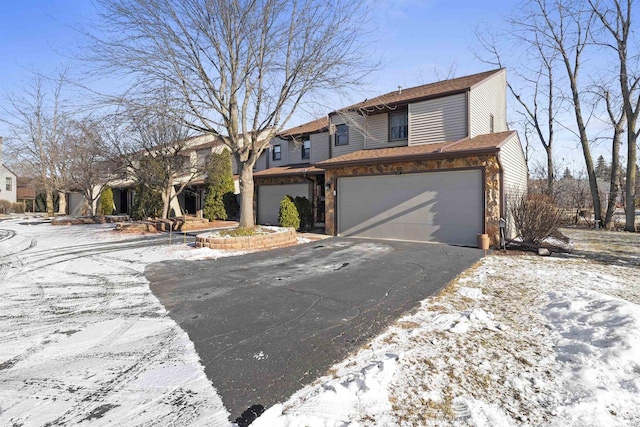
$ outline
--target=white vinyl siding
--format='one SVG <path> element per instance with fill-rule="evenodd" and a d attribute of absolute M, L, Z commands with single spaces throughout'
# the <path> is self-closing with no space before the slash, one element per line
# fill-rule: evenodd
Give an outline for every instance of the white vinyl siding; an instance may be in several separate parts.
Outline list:
<path fill-rule="evenodd" d="M 362 130 L 364 125 L 364 121 L 363 117 L 355 113 L 353 113 L 345 117 L 338 114 L 331 116 L 332 131 L 331 140 L 332 157 L 336 157 L 356 151 L 364 149 L 364 134 L 359 130 Z M 335 126 L 339 124 L 347 124 L 348 128 L 348 144 L 339 146 L 336 146 L 334 140 Z"/>
<path fill-rule="evenodd" d="M 367 149 L 386 148 L 390 147 L 407 146 L 407 140 L 389 141 L 389 128 L 388 113 L 378 114 L 366 117 L 366 124 L 365 147 Z"/>
<path fill-rule="evenodd" d="M 503 183 L 507 194 L 521 194 L 527 191 L 528 171 L 522 148 L 517 134 L 515 134 L 500 148 L 500 159 L 502 164 L 504 176 Z"/>
<path fill-rule="evenodd" d="M 494 75 L 484 82 L 475 87 L 470 90 L 470 136 L 471 138 L 484 134 L 490 133 L 490 118 L 492 114 L 494 118 L 494 132 L 500 132 L 508 130 L 506 119 L 506 71 L 503 71 Z"/>
<path fill-rule="evenodd" d="M 449 142 L 459 140 L 467 136 L 467 111 L 466 94 L 462 93 L 441 98 L 434 99 L 412 104 L 409 105 L 409 136 L 408 145 Z"/>
<path fill-rule="evenodd" d="M 0 199 L 7 200 L 11 202 L 15 203 L 17 199 L 17 193 L 16 186 L 17 188 L 16 176 L 0 163 L 0 184 L 1 186 Z M 11 178 L 11 190 L 6 190 L 7 178 Z"/>
<path fill-rule="evenodd" d="M 507 237 L 514 237 L 515 232 L 509 211 L 509 206 L 512 201 L 523 194 L 527 192 L 528 176 L 528 171 L 522 148 L 517 134 L 514 134 L 505 145 L 500 148 L 500 158 L 502 167 L 504 191 L 506 206 L 505 210 L 508 227 Z"/>
<path fill-rule="evenodd" d="M 329 132 L 310 134 L 311 148 L 311 155 L 310 162 L 312 164 L 326 160 L 329 158 Z"/>

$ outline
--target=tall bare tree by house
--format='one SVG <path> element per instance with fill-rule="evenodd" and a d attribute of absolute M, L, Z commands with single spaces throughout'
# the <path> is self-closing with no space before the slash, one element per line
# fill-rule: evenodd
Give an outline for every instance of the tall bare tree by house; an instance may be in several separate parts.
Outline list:
<path fill-rule="evenodd" d="M 158 108 L 148 106 L 140 112 L 117 116 L 112 119 L 114 123 L 111 133 L 110 142 L 113 154 L 109 157 L 117 160 L 126 171 L 128 178 L 132 178 L 140 185 L 147 186 L 149 190 L 161 192 L 163 205 L 162 219 L 169 217 L 171 202 L 178 197 L 191 182 L 203 175 L 205 168 L 193 160 L 189 148 L 192 141 L 189 137 L 189 130 L 167 113 L 166 103 Z M 123 123 L 127 124 L 124 129 L 121 128 Z"/>
<path fill-rule="evenodd" d="M 595 171 L 598 178 L 606 179 L 609 183 L 609 194 L 607 202 L 607 207 L 603 223 L 604 227 L 609 229 L 613 227 L 613 216 L 620 191 L 621 186 L 620 173 L 620 151 L 621 139 L 624 132 L 626 119 L 626 113 L 624 109 L 617 105 L 612 98 L 610 90 L 604 86 L 599 86 L 598 92 L 604 101 L 606 106 L 608 120 L 612 128 L 611 145 L 611 165 L 607 166 L 602 155 L 598 158 Z"/>
<path fill-rule="evenodd" d="M 580 79 L 584 59 L 583 55 L 591 40 L 591 32 L 594 21 L 594 14 L 590 11 L 585 9 L 580 1 L 574 0 L 530 0 L 526 4 L 520 17 L 514 22 L 519 26 L 523 41 L 528 41 L 533 48 L 537 45 L 542 45 L 554 52 L 561 64 L 569 83 L 569 95 L 570 103 L 576 123 L 576 135 L 579 139 L 583 154 L 589 183 L 594 212 L 594 218 L 597 224 L 602 224 L 602 210 L 598 187 L 587 129 L 589 114 L 589 108 L 583 108 L 583 92 Z"/>
<path fill-rule="evenodd" d="M 106 186 L 110 184 L 111 174 L 111 162 L 107 155 L 109 152 L 106 148 L 102 134 L 103 122 L 88 117 L 84 117 L 69 122 L 65 128 L 64 141 L 64 149 L 67 155 L 67 164 L 66 171 L 68 185 L 72 188 L 81 191 L 87 202 L 90 216 L 96 215 L 97 202 Z"/>
<path fill-rule="evenodd" d="M 253 209 L 253 166 L 274 135 L 283 129 L 300 105 L 359 84 L 362 78 L 371 70 L 370 55 L 363 45 L 369 34 L 365 17 L 367 3 L 362 0 L 167 0 L 97 0 L 100 16 L 97 32 L 91 32 L 91 57 L 86 58 L 106 72 L 119 72 L 132 80 L 133 86 L 128 96 L 141 104 L 154 103 L 159 86 L 171 88 L 177 105 L 184 107 L 173 116 L 192 130 L 221 138 L 230 149 L 239 167 L 241 200 L 240 227 L 251 228 L 255 225 Z"/>
<path fill-rule="evenodd" d="M 625 200 L 626 206 L 625 231 L 636 231 L 635 219 L 636 179 L 637 140 L 640 132 L 637 128 L 637 123 L 640 110 L 640 49 L 638 45 L 639 40 L 635 39 L 632 32 L 633 12 L 633 0 L 589 0 L 592 12 L 596 15 L 601 26 L 600 34 L 596 35 L 596 42 L 613 50 L 616 54 L 618 61 L 619 84 L 624 113 L 626 116 L 627 158 Z"/>
<path fill-rule="evenodd" d="M 544 149 L 546 156 L 546 180 L 547 186 L 545 193 L 551 197 L 555 196 L 554 187 L 555 179 L 554 150 L 556 117 L 558 113 L 562 97 L 557 89 L 554 72 L 556 65 L 557 53 L 551 49 L 537 36 L 532 39 L 527 38 L 524 42 L 532 48 L 526 49 L 525 54 L 529 62 L 535 64 L 529 72 L 525 73 L 520 72 L 516 69 L 511 69 L 510 73 L 517 75 L 522 87 L 516 87 L 511 78 L 507 83 L 507 88 L 517 104 L 516 109 L 522 118 L 526 143 L 531 134 L 526 131 L 531 129 Z M 500 67 L 505 67 L 495 37 L 488 31 L 481 31 L 476 30 L 475 34 L 485 53 L 475 55 L 484 62 Z M 520 31 L 524 23 L 513 19 L 510 23 L 513 29 L 509 37 L 522 43 L 522 35 Z"/>
<path fill-rule="evenodd" d="M 30 76 L 28 85 L 21 89 L 20 93 L 8 95 L 6 106 L 2 107 L 4 114 L 0 116 L 0 120 L 6 124 L 10 132 L 6 141 L 17 157 L 15 161 L 28 163 L 37 172 L 45 191 L 46 199 L 46 210 L 49 216 L 54 214 L 54 192 L 65 188 L 64 175 L 64 169 L 67 165 L 62 143 L 62 139 L 67 112 L 63 107 L 62 93 L 65 80 L 64 73 L 53 80 L 33 71 Z"/>

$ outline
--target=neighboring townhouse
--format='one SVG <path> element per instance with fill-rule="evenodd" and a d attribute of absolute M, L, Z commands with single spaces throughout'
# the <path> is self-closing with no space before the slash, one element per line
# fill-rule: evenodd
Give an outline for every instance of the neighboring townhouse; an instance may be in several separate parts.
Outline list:
<path fill-rule="evenodd" d="M 308 198 L 312 204 L 312 208 L 314 215 L 314 223 L 319 226 L 323 226 L 325 213 L 324 196 L 324 170 L 311 166 L 329 158 L 329 120 L 325 117 L 288 130 L 273 138 L 268 148 L 260 158 L 262 160 L 254 174 L 255 194 L 254 201 L 257 213 L 256 220 L 258 224 L 277 224 L 280 201 L 287 195 L 294 197 L 299 196 Z"/>
<path fill-rule="evenodd" d="M 286 131 L 273 140 L 265 158 L 269 163 L 255 174 L 257 223 L 277 223 L 277 207 L 284 194 L 306 196 L 314 203 L 316 223 L 324 223 L 327 234 L 346 236 L 455 244 L 475 246 L 477 233 L 488 233 L 495 245 L 499 240 L 499 221 L 508 217 L 507 200 L 526 191 L 528 171 L 517 132 L 508 130 L 506 119 L 506 69 L 500 69 L 396 91 L 330 113 L 328 117 Z M 317 211 L 324 207 L 324 216 Z"/>

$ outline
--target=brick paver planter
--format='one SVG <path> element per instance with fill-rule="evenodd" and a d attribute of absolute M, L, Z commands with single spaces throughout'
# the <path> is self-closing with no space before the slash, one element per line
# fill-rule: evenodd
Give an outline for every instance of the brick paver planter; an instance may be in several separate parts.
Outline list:
<path fill-rule="evenodd" d="M 201 234 L 196 237 L 196 247 L 208 247 L 213 249 L 234 250 L 255 250 L 289 246 L 297 244 L 297 233 L 293 228 L 289 228 L 282 231 L 261 234 L 257 234 L 252 236 L 232 237 L 228 236 L 220 237 L 211 236 L 209 233 Z"/>

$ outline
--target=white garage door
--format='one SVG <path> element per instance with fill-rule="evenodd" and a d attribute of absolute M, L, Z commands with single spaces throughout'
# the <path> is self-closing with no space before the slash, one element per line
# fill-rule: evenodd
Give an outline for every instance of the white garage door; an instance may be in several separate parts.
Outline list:
<path fill-rule="evenodd" d="M 258 197 L 257 220 L 258 224 L 265 224 L 278 225 L 278 215 L 280 203 L 285 196 L 288 195 L 293 197 L 300 196 L 310 199 L 309 194 L 309 184 L 303 183 L 297 184 L 271 185 L 262 185 L 258 187 Z"/>
<path fill-rule="evenodd" d="M 484 202 L 482 183 L 482 172 L 478 170 L 439 172 L 361 177 L 339 178 L 338 183 L 338 235 L 347 236 L 426 242 L 437 242 L 460 245 L 476 246 L 477 233 L 483 233 Z"/>

